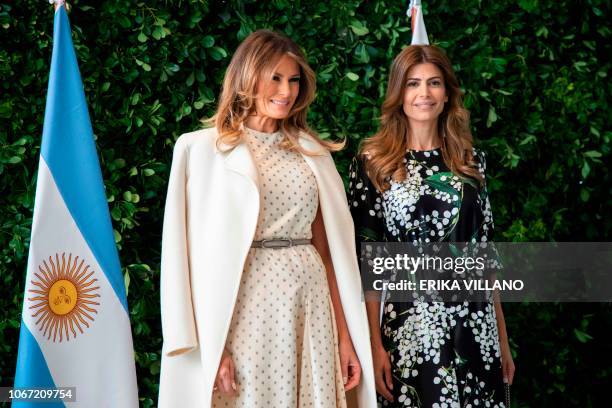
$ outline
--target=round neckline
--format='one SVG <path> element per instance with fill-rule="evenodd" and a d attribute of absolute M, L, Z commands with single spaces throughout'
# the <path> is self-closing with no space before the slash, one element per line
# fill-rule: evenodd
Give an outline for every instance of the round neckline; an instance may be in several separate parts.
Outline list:
<path fill-rule="evenodd" d="M 441 149 L 441 147 L 437 147 L 435 148 L 423 150 L 410 149 L 410 148 L 406 150 L 406 152 L 419 153 L 431 152 L 436 151 L 440 151 Z"/>
<path fill-rule="evenodd" d="M 278 130 L 274 132 L 266 132 L 260 131 L 244 126 L 246 133 L 256 136 L 265 136 L 267 137 L 280 135 L 282 131 Z"/>

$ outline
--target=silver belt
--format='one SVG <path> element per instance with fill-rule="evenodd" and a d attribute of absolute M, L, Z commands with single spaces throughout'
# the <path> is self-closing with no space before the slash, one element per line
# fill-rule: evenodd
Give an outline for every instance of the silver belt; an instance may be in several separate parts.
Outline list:
<path fill-rule="evenodd" d="M 257 241 L 253 241 L 251 247 L 254 248 L 271 248 L 273 249 L 290 247 L 300 245 L 306 245 L 311 244 L 311 239 L 302 239 L 280 238 L 274 238 L 272 239 L 266 239 Z"/>

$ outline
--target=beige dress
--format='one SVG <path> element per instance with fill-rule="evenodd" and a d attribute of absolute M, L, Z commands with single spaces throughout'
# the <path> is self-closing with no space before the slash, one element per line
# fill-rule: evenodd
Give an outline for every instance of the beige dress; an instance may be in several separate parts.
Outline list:
<path fill-rule="evenodd" d="M 333 408 L 346 406 L 338 349 L 336 328 L 325 270 L 319 254 L 311 244 L 279 249 L 251 248 L 246 261 L 226 345 L 235 362 L 238 397 L 226 397 L 215 391 L 213 398 L 213 407 L 283 408 L 300 407 Z M 307 164 L 299 153 L 287 151 L 279 147 L 281 132 L 265 133 L 247 129 L 247 142 L 259 171 L 260 211 L 255 240 L 289 237 L 295 239 L 312 238 L 311 225 L 314 220 L 318 206 L 318 191 L 315 178 Z"/>

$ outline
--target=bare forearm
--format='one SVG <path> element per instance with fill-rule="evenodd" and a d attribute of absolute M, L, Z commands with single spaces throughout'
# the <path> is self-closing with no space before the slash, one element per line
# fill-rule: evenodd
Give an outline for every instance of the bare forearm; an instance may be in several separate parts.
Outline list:
<path fill-rule="evenodd" d="M 499 290 L 495 288 L 493 295 L 494 305 L 499 338 L 500 342 L 503 341 L 507 341 L 508 337 L 507 336 L 507 332 L 505 322 L 500 296 Z M 492 282 L 496 279 L 496 275 L 492 274 L 490 278 L 490 282 Z"/>
<path fill-rule="evenodd" d="M 503 311 L 501 303 L 499 299 L 499 294 L 496 289 L 496 298 L 494 302 L 495 311 L 498 330 L 499 336 L 499 341 L 507 341 L 508 338 L 507 333 Z"/>
<path fill-rule="evenodd" d="M 350 336 L 343 309 L 334 270 L 332 265 L 326 265 L 327 278 L 336 322 L 338 333 L 339 341 L 343 341 L 350 340 Z"/>
<path fill-rule="evenodd" d="M 350 341 L 350 337 L 348 327 L 346 322 L 333 265 L 320 207 L 312 225 L 312 241 L 313 245 L 321 257 L 326 273 L 337 329 L 339 341 Z"/>

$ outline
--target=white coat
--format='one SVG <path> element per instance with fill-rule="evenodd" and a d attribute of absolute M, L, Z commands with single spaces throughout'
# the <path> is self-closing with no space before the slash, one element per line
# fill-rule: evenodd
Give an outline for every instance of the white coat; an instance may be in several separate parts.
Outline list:
<path fill-rule="evenodd" d="M 166 203 L 163 230 L 160 291 L 163 341 L 159 397 L 159 408 L 207 408 L 211 406 L 213 386 L 231 320 L 244 265 L 257 225 L 260 204 L 256 166 L 244 142 L 228 152 L 219 151 L 215 145 L 217 130 L 212 128 L 181 135 L 175 145 Z M 317 181 L 321 210 L 342 304 L 350 334 L 362 368 L 362 377 L 357 393 L 360 408 L 376 408 L 375 388 L 367 318 L 355 250 L 354 227 L 347 203 L 342 182 L 329 152 L 316 156 L 303 155 Z M 300 139 L 301 146 L 310 151 L 320 149 L 316 141 L 304 134 Z"/>

